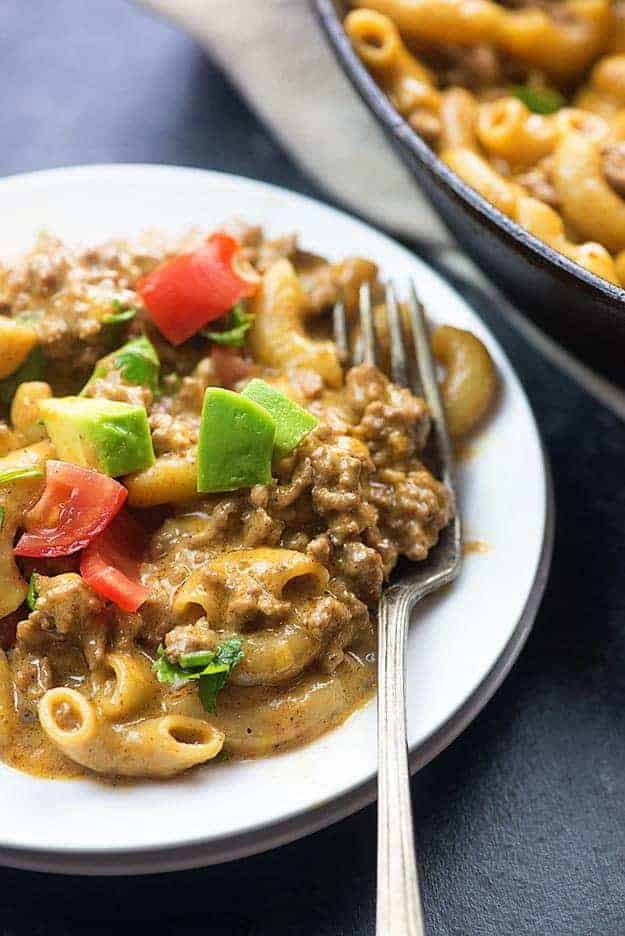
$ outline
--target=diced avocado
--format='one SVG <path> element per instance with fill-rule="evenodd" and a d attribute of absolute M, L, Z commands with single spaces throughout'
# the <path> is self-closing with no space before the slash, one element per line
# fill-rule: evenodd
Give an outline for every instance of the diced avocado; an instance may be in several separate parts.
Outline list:
<path fill-rule="evenodd" d="M 143 406 L 102 399 L 75 397 L 45 399 L 39 403 L 39 409 L 47 431 L 60 459 L 99 471 L 104 474 L 115 477 L 149 467 L 155 460 L 146 411 Z"/>
<path fill-rule="evenodd" d="M 276 423 L 276 432 L 274 448 L 274 457 L 279 459 L 290 453 L 317 424 L 318 420 L 310 413 L 281 393 L 277 389 L 260 379 L 253 379 L 246 385 L 241 395 L 254 401 L 267 410 Z"/>
<path fill-rule="evenodd" d="M 198 465 L 197 488 L 199 492 L 214 492 L 229 491 L 269 482 L 271 478 L 271 462 L 275 436 L 275 422 L 266 410 L 253 401 L 235 392 L 219 388 L 207 388 L 204 398 L 198 445 Z"/>

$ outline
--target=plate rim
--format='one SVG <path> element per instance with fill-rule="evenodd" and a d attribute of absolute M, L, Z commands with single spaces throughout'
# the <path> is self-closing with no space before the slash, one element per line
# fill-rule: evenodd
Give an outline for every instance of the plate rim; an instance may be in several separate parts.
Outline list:
<path fill-rule="evenodd" d="M 321 830 L 367 806 L 376 799 L 377 778 L 375 772 L 361 783 L 323 802 L 267 824 L 249 828 L 242 832 L 201 839 L 179 845 L 126 847 L 122 849 L 91 847 L 76 849 L 54 846 L 37 849 L 30 846 L 0 845 L 0 863 L 18 869 L 64 874 L 97 875 L 144 874 L 161 873 L 207 866 L 231 861 L 269 850 Z M 555 529 L 555 505 L 550 467 L 532 407 L 519 382 L 538 441 L 543 473 L 545 510 L 542 543 L 534 577 L 517 624 L 493 665 L 468 697 L 410 753 L 410 769 L 412 774 L 429 763 L 458 737 L 484 707 L 505 679 L 519 655 L 531 631 L 549 577 Z M 278 185 L 230 173 L 191 167 L 152 163 L 97 163 L 62 167 L 9 175 L 0 179 L 0 194 L 6 185 L 89 174 L 105 171 L 113 175 L 126 171 L 165 170 L 169 172 L 221 178 L 275 192 L 336 213 L 372 230 L 374 234 L 405 250 L 404 246 L 374 224 L 326 202 Z M 454 286 L 430 266 L 431 271 L 456 293 Z"/>

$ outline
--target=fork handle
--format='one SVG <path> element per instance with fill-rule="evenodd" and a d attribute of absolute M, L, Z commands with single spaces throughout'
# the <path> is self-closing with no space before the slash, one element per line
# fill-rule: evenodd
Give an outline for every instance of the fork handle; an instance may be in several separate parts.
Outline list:
<path fill-rule="evenodd" d="M 410 793 L 406 725 L 405 688 L 406 646 L 410 612 L 415 602 L 391 590 L 383 595 L 379 608 L 378 713 L 378 827 L 376 936 L 425 936 L 424 926 L 416 865 Z"/>

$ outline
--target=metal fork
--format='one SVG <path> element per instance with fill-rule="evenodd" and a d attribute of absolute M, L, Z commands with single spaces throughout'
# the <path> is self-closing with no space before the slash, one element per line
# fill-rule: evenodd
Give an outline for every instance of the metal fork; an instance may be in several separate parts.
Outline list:
<path fill-rule="evenodd" d="M 462 547 L 461 525 L 457 512 L 427 560 L 406 571 L 383 592 L 378 610 L 378 832 L 376 936 L 424 936 L 425 932 L 415 855 L 410 790 L 405 708 L 406 644 L 411 611 L 419 600 L 455 579 L 460 567 Z M 394 286 L 386 285 L 386 310 L 390 350 L 390 375 L 394 382 L 424 396 L 431 415 L 434 454 L 439 464 L 442 480 L 454 492 L 453 458 L 431 350 L 423 306 L 411 281 L 407 303 L 407 324 L 403 320 Z M 353 353 L 350 349 L 345 309 L 341 301 L 334 308 L 334 339 L 348 362 L 377 364 L 380 356 L 368 284 L 363 284 L 359 293 L 360 337 Z M 404 324 L 409 326 L 413 342 L 405 341 Z M 412 343 L 416 352 L 416 361 L 410 348 Z"/>

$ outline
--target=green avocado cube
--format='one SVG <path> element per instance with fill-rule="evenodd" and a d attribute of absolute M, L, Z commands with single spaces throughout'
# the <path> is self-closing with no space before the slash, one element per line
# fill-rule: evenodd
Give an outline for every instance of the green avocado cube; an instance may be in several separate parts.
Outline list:
<path fill-rule="evenodd" d="M 217 492 L 230 491 L 259 484 L 269 483 L 271 479 L 271 461 L 275 435 L 275 422 L 266 410 L 254 402 L 233 391 L 219 388 L 207 388 L 204 398 L 198 445 L 198 465 L 197 492 Z"/>
<path fill-rule="evenodd" d="M 291 400 L 272 386 L 260 379 L 253 379 L 246 386 L 242 392 L 242 396 L 255 401 L 271 415 L 276 424 L 276 434 L 274 446 L 274 457 L 278 459 L 283 457 L 293 451 L 302 440 L 318 423 L 316 417 Z"/>
<path fill-rule="evenodd" d="M 95 470 L 112 477 L 116 477 L 149 467 L 155 460 L 147 414 L 144 407 L 100 398 L 64 397 L 40 401 L 39 407 L 42 419 L 59 458 Z"/>

